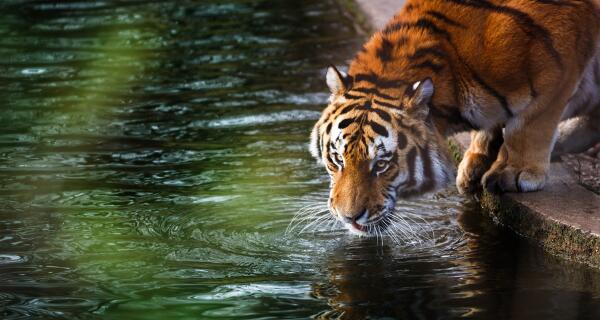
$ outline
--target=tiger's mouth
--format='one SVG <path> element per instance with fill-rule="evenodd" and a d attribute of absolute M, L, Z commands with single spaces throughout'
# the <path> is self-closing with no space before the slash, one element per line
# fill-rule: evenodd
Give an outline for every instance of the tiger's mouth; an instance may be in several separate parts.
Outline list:
<path fill-rule="evenodd" d="M 380 232 L 384 231 L 388 226 L 385 222 L 387 215 L 384 211 L 371 221 L 360 221 L 354 220 L 350 222 L 343 222 L 344 225 L 349 232 L 361 236 L 373 236 Z"/>
<path fill-rule="evenodd" d="M 352 227 L 359 231 L 364 232 L 366 230 L 366 226 L 364 225 L 359 224 L 355 221 L 354 220 L 351 224 Z"/>

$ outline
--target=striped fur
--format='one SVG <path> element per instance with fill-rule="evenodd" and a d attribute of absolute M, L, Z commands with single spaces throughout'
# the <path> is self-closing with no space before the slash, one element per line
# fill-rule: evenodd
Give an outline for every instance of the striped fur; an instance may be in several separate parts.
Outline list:
<path fill-rule="evenodd" d="M 445 146 L 445 136 L 461 130 L 476 129 L 473 142 L 459 168 L 457 183 L 460 191 L 473 191 L 480 183 L 489 190 L 514 191 L 533 191 L 543 187 L 558 124 L 570 100 L 569 110 L 600 99 L 599 71 L 593 66 L 600 60 L 600 0 L 410 0 L 384 29 L 374 34 L 353 60 L 346 76 L 333 67 L 328 70 L 327 82 L 333 95 L 312 133 L 311 151 L 326 167 L 332 178 L 330 205 L 332 212 L 355 229 L 378 219 L 394 207 L 397 198 L 434 190 L 447 184 L 453 177 L 453 168 Z M 579 93 L 592 98 L 577 98 Z"/>

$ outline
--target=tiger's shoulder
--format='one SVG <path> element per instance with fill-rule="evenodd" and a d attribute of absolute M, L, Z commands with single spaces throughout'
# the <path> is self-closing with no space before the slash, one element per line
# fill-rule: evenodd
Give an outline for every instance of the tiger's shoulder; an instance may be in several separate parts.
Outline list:
<path fill-rule="evenodd" d="M 350 65 L 349 73 L 357 88 L 363 87 L 365 91 L 376 89 L 384 96 L 399 98 L 407 88 L 399 84 L 408 84 L 428 77 L 432 78 L 436 86 L 436 94 L 433 101 L 434 111 L 451 120 L 461 113 L 466 116 L 474 126 L 487 127 L 502 123 L 524 108 L 549 85 L 561 80 L 565 70 L 574 70 L 580 74 L 597 51 L 600 26 L 600 0 L 479 0 L 409 0 L 400 12 L 381 30 L 373 35 Z M 487 108 L 469 113 L 469 108 L 484 102 Z"/>

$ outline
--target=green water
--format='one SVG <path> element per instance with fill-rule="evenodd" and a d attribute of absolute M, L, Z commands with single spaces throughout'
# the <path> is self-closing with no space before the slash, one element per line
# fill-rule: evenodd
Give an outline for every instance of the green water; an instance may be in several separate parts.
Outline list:
<path fill-rule="evenodd" d="M 398 204 L 420 236 L 395 242 L 351 237 L 331 223 L 312 224 L 306 220 L 285 233 L 292 217 L 304 207 L 325 204 L 328 185 L 326 174 L 307 153 L 308 132 L 327 100 L 323 72 L 328 63 L 344 64 L 365 38 L 333 1 L 234 0 L 176 1 L 37 1 L 3 0 L 0 8 L 0 319 L 243 319 L 366 318 L 443 319 L 464 316 L 483 318 L 550 318 L 563 319 L 600 318 L 600 277 L 598 272 L 552 258 L 490 223 L 475 207 L 449 192 Z"/>

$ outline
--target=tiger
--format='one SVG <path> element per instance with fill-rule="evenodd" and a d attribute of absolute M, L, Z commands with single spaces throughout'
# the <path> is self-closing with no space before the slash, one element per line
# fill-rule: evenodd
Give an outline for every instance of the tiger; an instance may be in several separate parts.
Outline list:
<path fill-rule="evenodd" d="M 471 194 L 484 190 L 497 193 L 538 191 L 545 187 L 552 149 L 559 140 L 562 151 L 584 140 L 598 141 L 600 135 L 600 0 L 409 0 L 385 27 L 371 36 L 351 61 L 346 73 L 331 65 L 326 71 L 326 82 L 331 94 L 328 103 L 310 134 L 310 152 L 330 175 L 329 212 L 353 233 L 367 235 L 377 226 L 384 227 L 398 200 L 445 188 L 454 181 L 460 193 Z M 471 131 L 471 142 L 457 169 L 447 145 L 447 137 L 462 131 Z M 574 142 L 560 135 L 564 132 L 576 137 Z M 560 120 L 572 121 L 562 128 Z"/>

